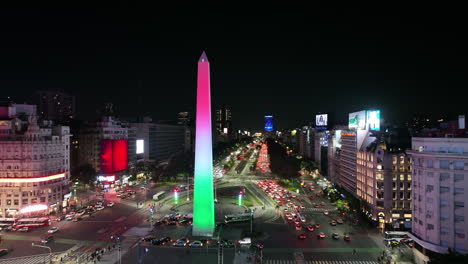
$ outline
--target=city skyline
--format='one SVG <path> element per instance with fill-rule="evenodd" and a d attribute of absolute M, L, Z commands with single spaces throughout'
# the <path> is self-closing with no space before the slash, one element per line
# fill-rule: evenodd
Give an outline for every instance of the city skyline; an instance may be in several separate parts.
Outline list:
<path fill-rule="evenodd" d="M 203 19 L 193 19 L 195 13 L 190 8 L 152 14 L 141 8 L 77 11 L 71 10 L 51 11 L 46 9 L 36 10 L 5 10 L 2 19 L 9 20 L 13 17 L 26 17 L 35 23 L 18 23 L 3 31 L 5 37 L 0 47 L 5 51 L 0 62 L 0 86 L 19 103 L 29 99 L 27 95 L 39 90 L 60 88 L 76 97 L 77 118 L 91 118 L 104 101 L 113 101 L 117 114 L 124 116 L 147 114 L 156 119 L 174 120 L 178 112 L 195 109 L 193 61 L 205 49 L 215 63 L 213 85 L 213 105 L 229 105 L 232 109 L 234 127 L 261 130 L 265 113 L 273 113 L 277 128 L 287 128 L 309 123 L 314 120 L 316 112 L 333 112 L 336 118 L 360 109 L 381 109 L 383 118 L 391 122 L 410 119 L 413 112 L 427 112 L 434 115 L 467 113 L 461 96 L 457 96 L 466 84 L 462 62 L 467 55 L 463 48 L 467 42 L 457 34 L 460 23 L 443 9 L 438 11 L 444 19 L 435 23 L 423 12 L 418 13 L 420 19 L 412 18 L 411 10 L 395 12 L 392 7 L 374 14 L 371 8 L 348 8 L 332 9 L 319 7 L 311 13 L 272 7 L 267 12 L 256 15 L 249 13 L 223 16 L 214 9 L 206 9 Z M 243 107 L 245 101 L 255 102 L 248 110 Z M 38 39 L 31 50 L 27 44 L 33 39 Z"/>

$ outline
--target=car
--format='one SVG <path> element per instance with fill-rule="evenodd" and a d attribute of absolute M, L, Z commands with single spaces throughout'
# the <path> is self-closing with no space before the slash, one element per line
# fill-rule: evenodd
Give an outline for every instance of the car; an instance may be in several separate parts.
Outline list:
<path fill-rule="evenodd" d="M 339 234 L 337 233 L 333 233 L 332 236 L 333 239 L 338 240 L 339 238 Z"/>
<path fill-rule="evenodd" d="M 326 237 L 325 233 L 321 232 L 316 236 L 320 239 L 322 239 Z"/>
<path fill-rule="evenodd" d="M 413 248 L 414 246 L 414 242 L 411 242 L 407 243 L 408 247 Z"/>
<path fill-rule="evenodd" d="M 330 225 L 335 226 L 337 225 L 336 221 L 332 220 L 330 223 Z"/>
<path fill-rule="evenodd" d="M 7 255 L 9 252 L 9 250 L 7 249 L 0 249 L 0 257 L 3 256 Z"/>
<path fill-rule="evenodd" d="M 0 231 L 12 231 L 13 229 L 14 228 L 10 225 L 6 226 L 0 227 Z"/>
<path fill-rule="evenodd" d="M 165 245 L 172 240 L 171 239 L 170 237 L 165 237 L 160 239 L 159 240 L 159 244 L 161 245 Z"/>
<path fill-rule="evenodd" d="M 113 207 L 114 205 L 114 203 L 113 202 L 109 202 L 107 205 L 107 207 Z"/>
<path fill-rule="evenodd" d="M 302 240 L 306 239 L 307 236 L 304 234 L 300 234 L 299 236 L 298 234 L 298 239 Z"/>
<path fill-rule="evenodd" d="M 349 235 L 344 235 L 344 237 L 343 237 L 345 241 L 351 241 L 351 239 Z"/>
<path fill-rule="evenodd" d="M 142 241 L 147 242 L 151 242 L 156 239 L 156 237 L 151 235 L 149 235 L 144 237 L 143 236 Z"/>
<path fill-rule="evenodd" d="M 315 229 L 313 225 L 308 225 L 307 228 L 307 230 L 312 232 L 313 230 L 314 232 L 314 228 Z"/>
<path fill-rule="evenodd" d="M 328 211 L 324 211 L 323 214 L 327 216 L 329 215 L 329 212 Z"/>
<path fill-rule="evenodd" d="M 190 220 L 186 219 L 182 219 L 177 223 L 182 224 L 190 224 L 193 222 Z"/>
<path fill-rule="evenodd" d="M 304 216 L 301 216 L 299 217 L 301 222 L 306 222 L 306 220 Z"/>
<path fill-rule="evenodd" d="M 98 210 L 99 211 L 104 209 L 104 207 L 102 206 L 96 206 L 96 210 Z"/>
<path fill-rule="evenodd" d="M 174 244 L 173 242 L 173 246 L 178 247 L 185 247 L 187 244 L 188 243 L 184 240 L 177 240 Z"/>
<path fill-rule="evenodd" d="M 253 244 L 252 243 L 251 248 L 255 249 L 260 250 L 264 248 L 264 244 L 259 242 Z"/>
<path fill-rule="evenodd" d="M 320 226 L 320 224 L 318 223 L 317 224 L 316 222 L 315 227 L 317 230 Z"/>
<path fill-rule="evenodd" d="M 409 242 L 413 242 L 413 240 L 409 238 L 404 238 L 400 240 L 400 242 L 409 243 Z"/>
<path fill-rule="evenodd" d="M 305 209 L 305 206 L 303 205 L 298 206 L 301 208 L 299 209 Z"/>
<path fill-rule="evenodd" d="M 17 230 L 17 231 L 22 232 L 28 232 L 29 230 L 29 228 L 27 227 L 22 227 L 18 229 Z"/>
<path fill-rule="evenodd" d="M 86 210 L 81 210 L 77 212 L 78 213 L 76 214 L 81 216 L 85 214 L 86 212 Z"/>
<path fill-rule="evenodd" d="M 343 220 L 342 219 L 338 219 L 336 220 L 337 224 L 343 224 Z"/>
<path fill-rule="evenodd" d="M 313 196 L 309 196 L 309 199 L 314 199 L 316 197 L 312 195 Z"/>
<path fill-rule="evenodd" d="M 313 206 L 314 208 L 318 208 L 320 206 L 318 204 L 314 204 Z"/>
<path fill-rule="evenodd" d="M 54 241 L 54 236 L 52 235 L 48 235 L 46 238 L 41 241 L 43 244 L 46 244 Z"/>
<path fill-rule="evenodd" d="M 50 228 L 47 232 L 47 233 L 52 234 L 56 232 L 58 232 L 59 228 L 57 227 L 54 227 Z"/>
<path fill-rule="evenodd" d="M 300 224 L 296 224 L 295 227 L 296 230 L 302 230 L 302 226 Z"/>
<path fill-rule="evenodd" d="M 300 224 L 300 220 L 296 219 L 294 221 L 295 226 L 296 225 Z"/>
<path fill-rule="evenodd" d="M 194 241 L 190 243 L 189 246 L 192 247 L 203 247 L 203 243 L 200 241 Z"/>
<path fill-rule="evenodd" d="M 235 247 L 235 245 L 233 241 L 231 240 L 221 240 L 223 241 L 219 241 L 218 244 L 221 244 L 222 247 L 228 248 Z"/>
<path fill-rule="evenodd" d="M 250 245 L 251 243 L 251 239 L 250 237 L 246 237 L 238 241 L 238 244 L 241 245 Z"/>
<path fill-rule="evenodd" d="M 74 216 L 69 216 L 65 218 L 67 221 L 72 221 L 74 218 Z"/>

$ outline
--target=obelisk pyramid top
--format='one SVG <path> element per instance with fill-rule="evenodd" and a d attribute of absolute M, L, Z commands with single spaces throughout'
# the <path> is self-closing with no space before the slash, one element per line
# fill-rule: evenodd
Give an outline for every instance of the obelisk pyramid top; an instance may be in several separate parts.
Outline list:
<path fill-rule="evenodd" d="M 203 51 L 202 54 L 199 59 L 199 62 L 209 62 L 206 55 L 205 51 Z"/>

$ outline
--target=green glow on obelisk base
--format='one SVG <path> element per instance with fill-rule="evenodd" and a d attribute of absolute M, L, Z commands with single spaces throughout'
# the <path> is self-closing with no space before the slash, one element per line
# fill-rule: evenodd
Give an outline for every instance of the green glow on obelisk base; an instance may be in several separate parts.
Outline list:
<path fill-rule="evenodd" d="M 211 113 L 210 86 L 210 69 L 208 60 L 204 51 L 198 62 L 197 87 L 196 121 L 195 154 L 194 196 L 193 203 L 193 226 L 192 235 L 197 236 L 201 236 L 212 237 L 215 227 L 214 210 L 213 170 L 212 151 Z"/>

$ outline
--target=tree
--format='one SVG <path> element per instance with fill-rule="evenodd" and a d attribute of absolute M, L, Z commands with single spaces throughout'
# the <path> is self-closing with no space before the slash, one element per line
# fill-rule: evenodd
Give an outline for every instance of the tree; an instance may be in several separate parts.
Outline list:
<path fill-rule="evenodd" d="M 72 171 L 71 180 L 77 180 L 82 182 L 86 184 L 91 184 L 95 181 L 97 172 L 96 171 L 89 163 L 88 163 L 81 165 Z"/>

